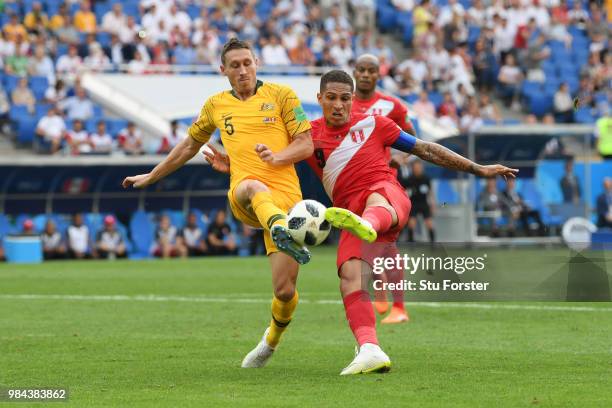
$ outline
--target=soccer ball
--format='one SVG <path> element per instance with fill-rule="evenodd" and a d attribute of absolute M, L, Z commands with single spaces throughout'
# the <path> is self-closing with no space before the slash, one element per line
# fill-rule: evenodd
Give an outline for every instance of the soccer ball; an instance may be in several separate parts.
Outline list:
<path fill-rule="evenodd" d="M 297 203 L 288 213 L 288 228 L 292 238 L 301 245 L 314 246 L 321 244 L 327 237 L 331 230 L 331 226 L 325 218 L 326 207 L 320 203 L 314 200 L 304 200 Z"/>

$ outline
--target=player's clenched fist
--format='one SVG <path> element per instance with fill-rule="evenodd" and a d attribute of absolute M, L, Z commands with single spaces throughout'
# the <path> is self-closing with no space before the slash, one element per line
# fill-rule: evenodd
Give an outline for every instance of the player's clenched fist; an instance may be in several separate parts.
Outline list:
<path fill-rule="evenodd" d="M 256 144 L 255 149 L 259 156 L 262 161 L 267 163 L 271 165 L 276 165 L 276 158 L 274 153 L 264 144 Z"/>
<path fill-rule="evenodd" d="M 128 177 L 125 178 L 122 183 L 123 188 L 128 188 L 132 186 L 135 188 L 143 188 L 153 183 L 152 182 L 149 172 L 148 174 L 144 174 Z"/>

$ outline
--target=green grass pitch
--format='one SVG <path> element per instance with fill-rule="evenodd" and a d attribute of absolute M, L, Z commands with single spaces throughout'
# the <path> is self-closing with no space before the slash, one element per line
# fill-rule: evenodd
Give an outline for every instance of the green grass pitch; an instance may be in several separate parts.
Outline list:
<path fill-rule="evenodd" d="M 30 266 L 0 265 L 0 387 L 69 387 L 69 406 L 128 407 L 170 406 L 174 407 L 263 406 L 434 407 L 597 407 L 612 406 L 612 306 L 608 303 L 512 303 L 489 303 L 492 308 L 474 308 L 456 304 L 408 304 L 412 320 L 408 325 L 379 327 L 379 341 L 394 362 L 391 373 L 340 378 L 339 371 L 353 359 L 354 340 L 346 322 L 339 295 L 333 248 L 316 249 L 311 263 L 302 269 L 298 284 L 302 301 L 278 351 L 266 368 L 257 370 L 239 369 L 241 359 L 259 340 L 269 320 L 270 276 L 266 258 L 213 258 L 163 261 L 61 262 Z"/>

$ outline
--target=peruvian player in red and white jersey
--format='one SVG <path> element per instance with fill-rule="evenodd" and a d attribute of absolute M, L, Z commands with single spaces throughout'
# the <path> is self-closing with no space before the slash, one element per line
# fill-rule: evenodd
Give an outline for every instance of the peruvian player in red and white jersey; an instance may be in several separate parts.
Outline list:
<path fill-rule="evenodd" d="M 326 210 L 326 219 L 334 226 L 342 229 L 337 256 L 337 266 L 341 282 L 340 286 L 347 319 L 360 348 L 359 353 L 345 371 L 350 373 L 362 372 L 389 359 L 380 348 L 377 342 L 374 311 L 369 296 L 362 283 L 362 270 L 371 267 L 371 256 L 394 256 L 397 252 L 396 241 L 401 230 L 407 222 L 411 205 L 409 198 L 393 173 L 385 156 L 386 149 L 390 147 L 418 156 L 422 159 L 450 169 L 473 173 L 481 177 L 514 177 L 518 170 L 499 165 L 481 166 L 437 144 L 419 140 L 399 128 L 393 121 L 383 116 L 368 116 L 351 113 L 353 86 L 352 78 L 346 72 L 335 70 L 322 75 L 318 98 L 324 117 L 311 122 L 314 153 L 307 161 L 320 178 L 334 205 Z M 369 236 L 369 224 L 376 231 L 375 237 Z M 365 244 L 362 240 L 379 243 L 375 247 Z"/>
<path fill-rule="evenodd" d="M 358 57 L 353 74 L 355 81 L 355 90 L 351 113 L 378 116 L 384 116 L 395 122 L 400 129 L 416 137 L 416 132 L 409 116 L 407 108 L 400 100 L 376 90 L 377 83 L 381 77 L 379 61 L 377 57 L 371 54 L 365 54 Z"/>

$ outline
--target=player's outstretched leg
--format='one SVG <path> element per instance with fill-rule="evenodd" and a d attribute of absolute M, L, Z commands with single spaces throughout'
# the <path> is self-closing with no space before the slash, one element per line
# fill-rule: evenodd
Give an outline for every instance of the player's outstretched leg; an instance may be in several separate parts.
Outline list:
<path fill-rule="evenodd" d="M 391 290 L 391 293 L 393 300 L 391 311 L 381 322 L 381 324 L 392 324 L 408 322 L 409 320 L 409 316 L 404 305 L 404 291 L 400 289 Z M 386 280 L 390 283 L 394 283 L 395 287 L 399 287 L 404 278 L 404 270 L 401 268 L 395 268 L 385 271 Z M 396 244 L 394 243 L 386 248 L 385 258 L 395 258 L 398 254 L 398 250 Z"/>
<path fill-rule="evenodd" d="M 286 222 L 286 213 L 274 204 L 271 192 L 266 189 L 262 183 L 252 180 L 248 181 L 255 186 L 251 188 L 259 190 L 251 195 L 251 205 L 261 225 L 267 230 L 269 230 L 273 241 L 279 250 L 287 254 L 296 260 L 299 264 L 305 264 L 309 262 L 310 258 L 310 253 L 307 248 L 297 244 L 292 238 L 288 231 Z"/>
<path fill-rule="evenodd" d="M 356 259 L 351 259 L 342 265 L 340 273 L 341 282 L 340 286 L 347 320 L 359 346 L 357 354 L 351 363 L 341 371 L 340 375 L 346 375 L 388 372 L 392 366 L 389 358 L 379 346 L 376 331 L 376 321 L 373 308 L 367 291 L 363 290 L 361 286 L 361 268 L 365 266 L 363 261 Z"/>
<path fill-rule="evenodd" d="M 377 234 L 371 224 L 363 218 L 352 212 L 346 209 L 335 207 L 331 207 L 326 210 L 325 218 L 334 227 L 345 230 L 364 241 L 371 243 L 375 241 L 377 237 Z"/>

